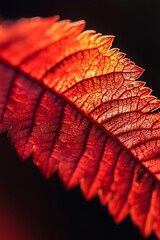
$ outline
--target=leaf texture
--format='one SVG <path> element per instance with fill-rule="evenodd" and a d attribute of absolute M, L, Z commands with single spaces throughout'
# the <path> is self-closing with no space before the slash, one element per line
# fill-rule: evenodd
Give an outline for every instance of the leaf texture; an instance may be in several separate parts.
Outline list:
<path fill-rule="evenodd" d="M 39 167 L 46 177 L 49 177 L 57 170 L 68 189 L 79 184 L 87 200 L 98 194 L 103 205 L 107 205 L 116 222 L 120 222 L 130 213 L 133 223 L 137 225 L 144 236 L 149 236 L 153 230 L 160 239 L 160 114 L 153 111 L 160 107 L 160 101 L 150 94 L 152 89 L 144 87 L 145 83 L 141 81 L 134 81 L 142 75 L 143 70 L 128 59 L 116 48 L 111 48 L 114 36 L 102 36 L 92 31 L 86 31 L 82 33 L 85 23 L 81 21 L 72 23 L 68 20 L 57 21 L 59 17 L 24 19 L 14 22 L 5 22 L 0 24 L 0 132 L 8 131 L 8 135 L 21 158 L 25 159 L 32 154 L 34 163 Z"/>

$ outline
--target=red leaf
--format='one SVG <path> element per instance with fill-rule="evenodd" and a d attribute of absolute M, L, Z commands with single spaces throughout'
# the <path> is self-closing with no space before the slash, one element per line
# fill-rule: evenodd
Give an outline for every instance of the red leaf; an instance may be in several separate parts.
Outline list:
<path fill-rule="evenodd" d="M 39 18 L 29 19 L 24 19 L 11 23 L 2 23 L 0 29 L 0 132 L 9 130 L 8 134 L 19 155 L 24 159 L 33 154 L 34 163 L 39 166 L 47 178 L 58 169 L 61 177 L 68 188 L 75 186 L 80 183 L 82 191 L 87 199 L 93 198 L 98 193 L 102 204 L 108 204 L 109 209 L 116 222 L 121 222 L 129 212 L 133 221 L 139 228 L 143 236 L 148 236 L 154 230 L 160 239 L 160 155 L 160 114 L 152 111 L 160 107 L 160 101 L 150 95 L 151 89 L 144 87 L 145 82 L 135 81 L 144 71 L 137 66 L 116 49 L 110 49 L 114 36 L 102 36 L 92 31 L 81 32 L 84 26 L 84 21 L 71 23 L 67 20 L 57 22 L 57 17 L 44 19 Z"/>

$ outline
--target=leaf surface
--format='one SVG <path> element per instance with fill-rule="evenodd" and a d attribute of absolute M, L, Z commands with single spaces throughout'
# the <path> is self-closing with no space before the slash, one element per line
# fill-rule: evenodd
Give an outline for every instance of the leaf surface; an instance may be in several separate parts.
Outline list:
<path fill-rule="evenodd" d="M 160 114 L 153 111 L 160 107 L 160 101 L 150 94 L 151 90 L 141 81 L 134 81 L 142 75 L 143 70 L 128 59 L 117 49 L 111 48 L 113 36 L 102 36 L 92 31 L 82 32 L 84 25 L 83 20 L 72 24 L 69 20 L 57 21 L 58 17 L 44 19 L 40 18 L 28 19 L 22 19 L 15 22 L 1 23 L 0 30 L 0 133 L 8 130 L 8 134 L 19 155 L 24 159 L 32 154 L 34 163 L 39 167 L 46 177 L 50 177 L 57 169 L 67 188 L 73 187 L 79 184 L 87 200 L 98 194 L 103 205 L 107 205 L 116 222 L 120 222 L 130 213 L 133 222 L 137 225 L 144 236 L 149 236 L 153 229 L 160 239 Z"/>

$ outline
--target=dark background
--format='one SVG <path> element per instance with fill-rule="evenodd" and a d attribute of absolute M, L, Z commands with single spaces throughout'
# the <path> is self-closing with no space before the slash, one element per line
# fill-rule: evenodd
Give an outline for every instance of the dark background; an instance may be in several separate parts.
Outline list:
<path fill-rule="evenodd" d="M 119 225 L 115 224 L 112 218 L 108 213 L 107 208 L 101 207 L 97 198 L 90 201 L 85 201 L 78 187 L 67 192 L 59 179 L 58 174 L 54 175 L 51 179 L 46 181 L 40 173 L 38 169 L 32 163 L 31 158 L 23 163 L 17 156 L 13 147 L 11 147 L 6 133 L 0 137 L 0 202 L 5 202 L 5 205 L 21 219 L 31 231 L 35 240 L 91 240 L 105 239 L 112 240 L 120 239 L 127 240 L 144 239 L 140 236 L 138 228 L 133 226 L 129 217 Z M 160 98 L 160 78 L 159 74 L 160 64 L 160 8 L 159 1 L 136 0 L 90 1 L 85 0 L 81 1 L 74 1 L 34 0 L 12 1 L 6 0 L 0 2 L 0 16 L 3 18 L 15 19 L 20 17 L 47 16 L 58 14 L 64 19 L 79 20 L 84 18 L 87 22 L 86 29 L 93 29 L 104 34 L 111 34 L 116 36 L 113 46 L 119 47 L 121 51 L 127 53 L 127 57 L 146 70 L 140 80 L 147 81 L 147 85 L 153 89 L 153 94 Z M 154 234 L 148 239 L 155 239 Z"/>

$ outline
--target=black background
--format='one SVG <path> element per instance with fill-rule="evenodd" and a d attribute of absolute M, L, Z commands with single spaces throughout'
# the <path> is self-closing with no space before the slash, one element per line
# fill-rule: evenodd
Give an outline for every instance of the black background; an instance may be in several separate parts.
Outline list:
<path fill-rule="evenodd" d="M 67 192 L 57 174 L 50 179 L 46 181 L 37 168 L 32 163 L 31 158 L 23 163 L 17 156 L 13 147 L 11 147 L 6 133 L 0 136 L 0 193 L 1 201 L 5 201 L 11 209 L 15 211 L 17 215 L 20 219 L 25 220 L 26 224 L 31 228 L 34 236 L 34 240 L 91 240 L 105 239 L 114 240 L 121 239 L 126 240 L 144 239 L 140 236 L 138 228 L 133 226 L 129 217 L 119 225 L 115 224 L 112 218 L 108 213 L 107 208 L 101 207 L 97 198 L 90 201 L 85 201 L 78 187 Z M 93 29 L 104 34 L 111 34 L 116 36 L 113 46 L 126 53 L 128 58 L 132 59 L 138 65 L 146 69 L 140 80 L 147 81 L 147 85 L 153 89 L 153 94 L 160 98 L 160 76 L 159 72 L 160 66 L 160 9 L 159 0 L 155 1 L 136 0 L 90 1 L 85 0 L 81 1 L 75 1 L 33 0 L 13 1 L 5 0 L 0 3 L 0 17 L 5 18 L 14 19 L 22 17 L 45 16 L 55 15 L 59 14 L 62 19 L 80 20 L 84 18 L 87 22 L 86 29 Z M 149 239 L 156 239 L 153 234 Z"/>

